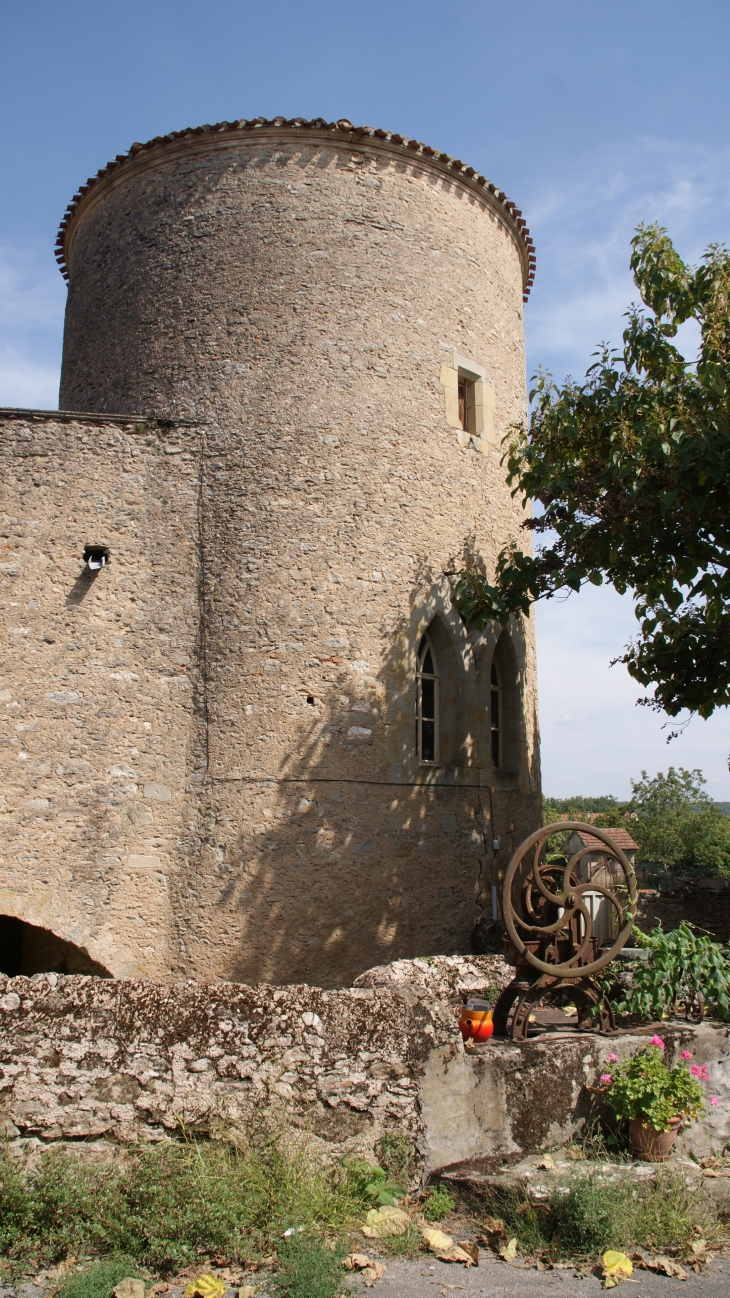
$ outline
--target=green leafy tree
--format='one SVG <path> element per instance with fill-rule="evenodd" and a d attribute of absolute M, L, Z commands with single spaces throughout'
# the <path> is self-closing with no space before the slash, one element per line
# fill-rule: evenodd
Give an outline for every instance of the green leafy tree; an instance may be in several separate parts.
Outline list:
<path fill-rule="evenodd" d="M 670 767 L 665 775 L 661 772 L 651 779 L 644 770 L 640 781 L 632 781 L 632 791 L 630 831 L 639 845 L 638 860 L 659 863 L 674 869 L 707 870 L 730 876 L 730 819 L 719 810 L 704 791 L 703 786 L 706 782 L 701 771 Z"/>
<path fill-rule="evenodd" d="M 607 817 L 615 825 L 623 823 L 623 816 L 628 804 L 619 802 L 613 795 L 602 795 L 594 797 L 575 796 L 564 799 L 550 799 L 543 797 L 543 823 L 547 824 L 564 817 L 575 820 L 591 820 L 595 823 L 600 823 L 596 816 Z"/>
<path fill-rule="evenodd" d="M 505 457 L 513 493 L 539 502 L 540 510 L 523 525 L 547 543 L 533 556 L 513 546 L 500 552 L 493 583 L 472 565 L 457 575 L 454 597 L 466 622 L 481 628 L 493 619 L 505 624 L 512 613 L 527 615 L 534 600 L 606 580 L 620 592 L 632 590 L 640 631 L 621 659 L 642 686 L 655 686 L 653 705 L 674 716 L 687 707 L 705 717 L 730 701 L 730 258 L 725 248 L 711 245 L 699 267 L 689 267 L 679 257 L 663 227 L 640 225 L 632 242 L 631 269 L 644 306 L 630 309 L 622 354 L 603 347 L 582 384 L 569 379 L 560 387 L 544 372 L 536 381 L 530 426 L 511 429 Z M 697 363 L 688 363 L 672 341 L 680 324 L 693 319 L 700 325 L 701 342 Z"/>

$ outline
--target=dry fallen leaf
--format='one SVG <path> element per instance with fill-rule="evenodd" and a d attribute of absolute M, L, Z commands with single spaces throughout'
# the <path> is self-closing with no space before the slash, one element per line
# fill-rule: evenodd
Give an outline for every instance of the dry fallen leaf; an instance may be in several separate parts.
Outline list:
<path fill-rule="evenodd" d="M 511 1238 L 508 1243 L 499 1249 L 499 1256 L 505 1261 L 510 1262 L 515 1259 L 517 1252 L 517 1238 Z"/>
<path fill-rule="evenodd" d="M 507 1242 L 508 1236 L 507 1227 L 502 1219 L 491 1217 L 485 1217 L 483 1225 L 483 1234 L 479 1237 L 482 1242 L 492 1249 L 497 1250 L 503 1242 Z"/>
<path fill-rule="evenodd" d="M 650 1265 L 650 1269 L 680 1280 L 687 1280 L 687 1273 L 681 1265 L 672 1259 L 663 1255 L 656 1255 Z"/>
<path fill-rule="evenodd" d="M 145 1288 L 144 1283 L 141 1279 L 129 1277 L 121 1280 L 115 1287 L 113 1291 L 114 1298 L 145 1298 Z"/>
<path fill-rule="evenodd" d="M 241 1287 L 238 1291 L 238 1298 L 255 1298 L 255 1287 L 248 1285 Z"/>
<path fill-rule="evenodd" d="M 344 1261 L 345 1268 L 350 1271 L 358 1271 L 363 1279 L 367 1287 L 371 1287 L 374 1282 L 383 1278 L 386 1271 L 385 1264 L 373 1259 L 362 1253 L 351 1253 Z"/>
<path fill-rule="evenodd" d="M 358 1270 L 362 1270 L 370 1265 L 370 1258 L 363 1253 L 353 1252 L 344 1259 L 344 1263 L 345 1269 L 349 1271 Z"/>
<path fill-rule="evenodd" d="M 435 1253 L 441 1253 L 448 1252 L 454 1245 L 453 1237 L 447 1234 L 436 1227 L 427 1226 L 423 1226 L 421 1230 L 422 1237 L 430 1250 Z"/>
<path fill-rule="evenodd" d="M 404 1234 L 411 1223 L 411 1219 L 405 1211 L 396 1207 L 387 1205 L 376 1209 L 372 1209 L 367 1213 L 365 1225 L 361 1228 L 363 1235 L 369 1238 L 385 1238 Z"/>
<path fill-rule="evenodd" d="M 190 1281 L 183 1291 L 183 1298 L 193 1298 L 197 1295 L 201 1298 L 223 1298 L 226 1288 L 224 1281 L 210 1273 L 205 1273 Z M 119 1297 L 121 1298 L 137 1298 L 132 1294 Z"/>
<path fill-rule="evenodd" d="M 463 1263 L 469 1268 L 475 1263 L 471 1254 L 455 1243 L 448 1251 L 435 1253 L 441 1261 L 452 1263 Z"/>
<path fill-rule="evenodd" d="M 708 1261 L 707 1252 L 708 1246 L 707 1241 L 702 1239 L 691 1242 L 691 1250 L 692 1256 L 691 1260 L 695 1270 L 698 1274 L 702 1273 L 707 1265 Z"/>
<path fill-rule="evenodd" d="M 633 1263 L 625 1253 L 615 1250 L 607 1250 L 602 1257 L 603 1265 L 604 1289 L 615 1288 L 621 1279 L 631 1277 L 633 1270 Z"/>
<path fill-rule="evenodd" d="M 474 1265 L 479 1266 L 479 1251 L 478 1246 L 474 1240 L 461 1240 L 457 1242 L 457 1247 L 469 1254 Z"/>

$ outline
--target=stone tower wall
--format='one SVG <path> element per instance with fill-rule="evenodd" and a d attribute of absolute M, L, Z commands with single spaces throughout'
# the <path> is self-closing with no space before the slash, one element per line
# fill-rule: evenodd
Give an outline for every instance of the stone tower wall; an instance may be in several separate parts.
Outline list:
<path fill-rule="evenodd" d="M 175 975 L 341 984 L 369 966 L 397 957 L 467 950 L 474 918 L 491 907 L 490 888 L 514 845 L 540 821 L 534 648 L 531 625 L 511 626 L 499 647 L 512 727 L 509 769 L 492 769 L 488 691 L 496 634 L 469 635 L 452 607 L 449 575 L 467 548 L 492 566 L 501 545 L 518 536 L 522 515 L 505 484 L 498 439 L 526 412 L 522 304 L 525 264 L 517 229 L 484 191 L 394 147 L 271 126 L 257 133 L 195 136 L 140 152 L 89 190 L 65 230 L 65 252 L 70 274 L 61 406 L 196 421 L 184 493 L 192 537 L 170 560 L 190 604 L 186 643 L 195 638 L 199 701 L 169 729 L 170 742 L 185 746 L 186 769 L 170 787 L 178 818 L 167 839 L 174 878 L 164 965 Z M 444 719 L 441 767 L 418 766 L 414 722 L 416 647 L 435 617 L 449 717 Z M 145 486 L 134 539 L 145 553 L 170 552 L 178 486 L 157 467 Z M 480 435 L 467 439 L 454 428 L 453 389 L 458 367 L 478 378 Z M 118 477 L 111 455 L 95 463 L 112 509 Z M 163 429 L 149 454 L 164 466 Z"/>

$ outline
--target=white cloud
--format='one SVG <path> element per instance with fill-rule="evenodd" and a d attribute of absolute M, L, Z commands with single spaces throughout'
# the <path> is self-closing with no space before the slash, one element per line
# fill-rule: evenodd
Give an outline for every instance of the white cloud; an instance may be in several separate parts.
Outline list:
<path fill-rule="evenodd" d="M 695 717 L 681 735 L 667 744 L 667 737 L 675 724 L 663 715 L 635 704 L 645 693 L 620 663 L 610 668 L 610 661 L 619 655 L 637 628 L 630 596 L 621 597 L 610 588 L 585 587 L 578 595 L 537 604 L 538 677 L 544 790 L 554 796 L 613 794 L 620 797 L 630 797 L 630 778 L 638 779 L 643 768 L 653 775 L 671 765 L 702 769 L 708 781 L 708 793 L 719 800 L 730 800 L 730 776 L 726 765 L 730 748 L 730 715 L 722 709 L 707 721 Z"/>
<path fill-rule="evenodd" d="M 558 184 L 552 176 L 540 190 L 539 181 L 526 207 L 537 245 L 538 269 L 534 299 L 527 307 L 528 374 L 542 361 L 561 379 L 567 372 L 581 378 L 596 347 L 604 340 L 620 347 L 626 309 L 639 298 L 629 270 L 630 239 L 639 221 L 664 223 L 684 259 L 697 262 L 709 242 L 727 240 L 730 227 L 730 149 L 698 150 L 645 138 L 610 155 L 581 164 Z M 686 345 L 692 354 L 696 335 L 687 336 Z"/>

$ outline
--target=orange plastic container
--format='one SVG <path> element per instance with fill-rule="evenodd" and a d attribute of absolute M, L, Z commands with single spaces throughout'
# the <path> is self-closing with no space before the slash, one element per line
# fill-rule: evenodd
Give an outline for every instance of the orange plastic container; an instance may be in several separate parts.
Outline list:
<path fill-rule="evenodd" d="M 486 1042 L 492 1037 L 494 1029 L 492 1018 L 492 1008 L 488 1000 L 470 999 L 463 1005 L 459 1019 L 459 1027 L 464 1041 Z"/>

